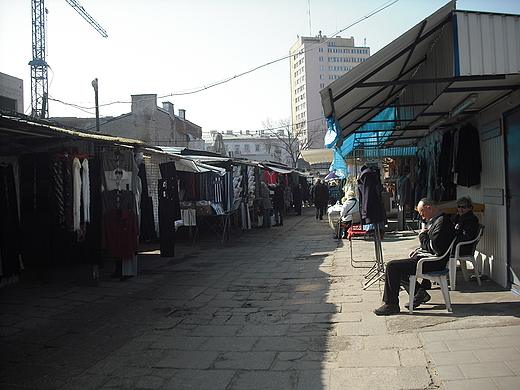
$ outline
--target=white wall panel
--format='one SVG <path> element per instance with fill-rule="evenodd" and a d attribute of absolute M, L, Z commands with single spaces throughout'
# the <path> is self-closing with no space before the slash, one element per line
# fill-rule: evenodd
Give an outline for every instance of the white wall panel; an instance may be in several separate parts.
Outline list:
<path fill-rule="evenodd" d="M 485 233 L 479 245 L 478 250 L 483 253 L 482 259 L 485 273 L 502 286 L 506 287 L 508 283 L 507 276 L 507 212 L 506 205 L 489 204 L 484 202 L 483 189 L 501 189 L 505 191 L 506 185 L 505 162 L 503 128 L 502 135 L 481 142 L 482 169 L 480 185 L 468 188 L 457 186 L 457 196 L 469 195 L 477 203 L 484 203 L 483 223 L 486 227 Z M 470 123 L 480 130 L 482 126 L 496 120 L 502 121 L 502 114 L 520 104 L 520 93 L 516 92 L 473 118 Z"/>
<path fill-rule="evenodd" d="M 460 76 L 475 75 L 515 74 L 520 72 L 520 21 L 517 16 L 472 12 L 456 11 L 457 25 L 458 53 L 460 72 Z"/>

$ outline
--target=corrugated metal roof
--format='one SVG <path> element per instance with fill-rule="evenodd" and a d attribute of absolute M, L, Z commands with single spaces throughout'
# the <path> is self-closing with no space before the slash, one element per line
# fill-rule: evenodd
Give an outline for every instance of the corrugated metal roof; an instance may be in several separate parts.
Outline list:
<path fill-rule="evenodd" d="M 71 139 L 97 141 L 143 147 L 154 149 L 154 147 L 142 141 L 138 140 L 93 133 L 62 127 L 58 124 L 47 121 L 21 115 L 11 115 L 4 112 L 0 112 L 0 138 L 2 150 L 5 149 L 8 154 L 12 153 L 14 149 L 22 149 L 28 146 L 49 144 Z"/>
<path fill-rule="evenodd" d="M 47 123 L 47 121 L 20 115 L 6 115 L 3 111 L 0 115 L 0 135 L 1 147 L 0 154 L 9 155 L 13 153 L 14 149 L 18 149 L 24 152 L 27 145 L 45 146 L 45 141 L 48 143 L 54 143 L 72 139 L 78 140 L 97 141 L 105 142 L 118 145 L 126 145 L 130 147 L 139 147 L 140 150 L 151 153 L 167 155 L 169 159 L 176 161 L 177 169 L 181 171 L 196 172 L 201 172 L 214 171 L 220 174 L 225 173 L 225 169 L 208 165 L 198 161 L 194 161 L 185 156 L 181 156 L 175 153 L 164 151 L 157 147 L 149 145 L 142 141 L 138 140 L 93 133 L 70 129 L 71 128 L 60 127 L 56 124 Z M 186 148 L 169 148 L 179 152 Z"/>

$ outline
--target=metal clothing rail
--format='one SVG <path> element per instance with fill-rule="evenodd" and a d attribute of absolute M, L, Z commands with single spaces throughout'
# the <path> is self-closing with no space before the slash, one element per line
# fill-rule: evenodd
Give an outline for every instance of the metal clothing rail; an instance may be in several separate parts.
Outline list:
<path fill-rule="evenodd" d="M 197 217 L 196 229 L 194 234 L 193 245 L 197 239 L 197 238 L 201 239 L 211 232 L 217 234 L 221 239 L 221 244 L 224 244 L 224 241 L 229 241 L 231 230 L 231 217 L 240 210 L 237 209 L 230 212 L 219 214 L 198 215 Z"/>
<path fill-rule="evenodd" d="M 371 285 L 385 277 L 385 264 L 383 258 L 382 248 L 381 241 L 381 232 L 379 224 L 376 224 L 374 237 L 375 247 L 375 263 L 369 271 L 365 276 L 367 280 L 363 287 L 364 290 L 371 286 Z"/>
<path fill-rule="evenodd" d="M 220 214 L 200 215 L 196 217 L 197 221 L 196 228 L 193 240 L 193 245 L 197 239 L 197 237 L 201 239 L 206 236 L 209 232 L 213 232 L 217 234 L 221 239 L 221 244 L 229 240 L 230 214 Z M 203 233 L 201 234 L 201 228 Z"/>

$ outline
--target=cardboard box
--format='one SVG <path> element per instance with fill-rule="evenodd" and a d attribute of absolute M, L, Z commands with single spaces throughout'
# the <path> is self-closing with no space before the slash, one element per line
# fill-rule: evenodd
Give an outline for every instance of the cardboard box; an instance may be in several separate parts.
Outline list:
<path fill-rule="evenodd" d="M 211 215 L 215 213 L 213 207 L 210 205 L 206 205 L 204 206 L 195 206 L 196 210 L 196 215 L 198 216 Z"/>

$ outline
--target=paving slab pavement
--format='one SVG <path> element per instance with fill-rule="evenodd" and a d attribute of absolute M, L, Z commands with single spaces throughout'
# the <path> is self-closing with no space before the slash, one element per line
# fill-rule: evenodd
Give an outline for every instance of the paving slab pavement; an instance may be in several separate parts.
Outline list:
<path fill-rule="evenodd" d="M 466 282 L 458 275 L 457 291 L 452 292 L 453 313 L 446 312 L 439 288 L 432 289 L 432 300 L 409 316 L 407 312 L 387 317 L 376 317 L 371 311 L 381 304 L 383 282 L 377 282 L 364 291 L 365 275 L 374 260 L 374 243 L 369 239 L 356 238 L 353 242 L 354 267 L 350 262 L 349 241 L 333 239 L 327 220 L 315 220 L 313 209 L 304 208 L 302 217 L 290 213 L 282 227 L 267 229 L 254 228 L 244 233 L 233 233 L 230 241 L 221 246 L 219 238 L 177 244 L 175 258 L 161 258 L 156 245 L 142 245 L 139 262 L 138 276 L 123 282 L 111 279 L 109 265 L 100 271 L 101 283 L 96 287 L 81 287 L 68 283 L 21 283 L 0 289 L 0 388 L 5 389 L 192 389 L 200 390 L 275 389 L 315 390 L 364 389 L 520 389 L 520 297 L 488 280 L 480 287 L 474 282 Z M 385 261 L 401 257 L 417 246 L 417 237 L 411 232 L 386 234 L 382 244 Z"/>

